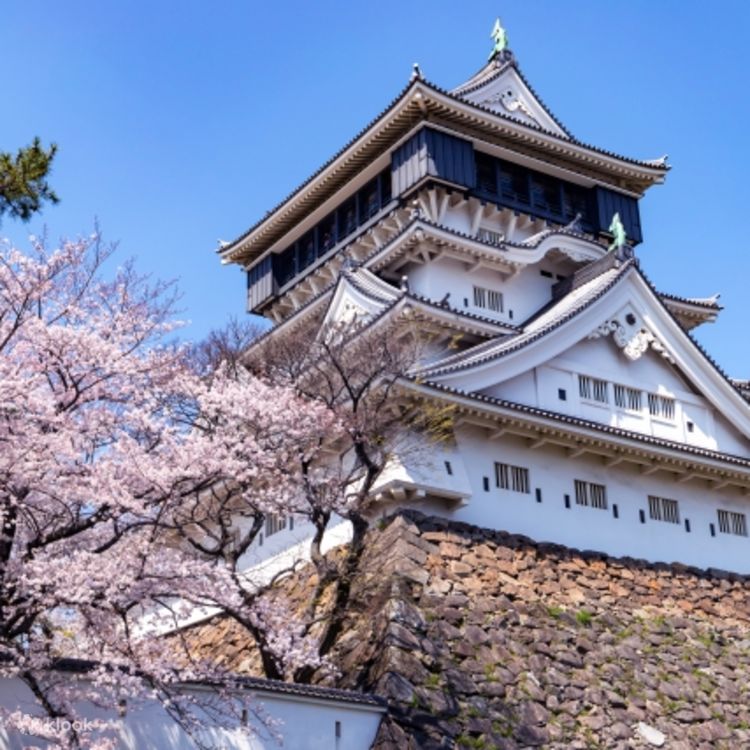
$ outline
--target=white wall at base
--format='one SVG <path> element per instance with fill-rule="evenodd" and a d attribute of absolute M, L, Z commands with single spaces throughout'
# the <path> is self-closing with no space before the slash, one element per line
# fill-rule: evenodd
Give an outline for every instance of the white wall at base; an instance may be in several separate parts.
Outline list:
<path fill-rule="evenodd" d="M 240 731 L 209 729 L 201 735 L 201 739 L 217 750 L 368 750 L 373 743 L 384 710 L 378 706 L 253 690 L 254 704 L 264 721 L 250 715 L 249 722 L 254 731 L 250 734 Z M 133 708 L 119 721 L 115 734 L 118 750 L 192 750 L 197 745 L 167 714 L 158 702 L 150 701 Z M 43 713 L 26 685 L 18 679 L 0 678 L 0 707 L 12 711 L 18 706 L 44 721 Z M 5 750 L 22 750 L 31 738 L 15 733 L 8 733 L 0 722 L 0 749 Z M 81 714 L 86 718 L 109 718 L 99 708 L 83 706 Z M 270 717 L 271 723 L 263 724 Z"/>
<path fill-rule="evenodd" d="M 458 430 L 457 437 L 473 493 L 466 505 L 453 507 L 444 513 L 450 517 L 483 527 L 524 534 L 539 542 L 552 542 L 576 548 L 598 550 L 614 556 L 629 556 L 656 562 L 679 562 L 703 568 L 713 567 L 750 574 L 750 537 L 720 532 L 717 513 L 719 509 L 745 514 L 750 525 L 750 496 L 744 496 L 739 488 L 727 487 L 716 492 L 700 479 L 679 483 L 673 474 L 662 472 L 644 476 L 635 465 L 624 463 L 608 469 L 600 459 L 581 456 L 572 461 L 563 449 L 546 446 L 531 451 L 525 441 L 507 436 L 495 441 L 488 440 L 486 431 L 466 426 Z M 526 494 L 498 488 L 495 477 L 495 462 L 528 468 L 530 493 Z M 606 485 L 607 506 L 605 510 L 575 504 L 575 479 Z M 676 524 L 649 518 L 649 495 L 678 500 L 680 521 Z M 687 518 L 691 527 L 688 533 L 684 522 Z M 614 518 L 613 505 L 617 506 L 618 517 Z M 645 517 L 645 524 L 639 519 L 642 510 Z M 570 508 L 565 505 L 566 494 L 569 498 Z M 716 536 L 710 536 L 712 523 Z"/>

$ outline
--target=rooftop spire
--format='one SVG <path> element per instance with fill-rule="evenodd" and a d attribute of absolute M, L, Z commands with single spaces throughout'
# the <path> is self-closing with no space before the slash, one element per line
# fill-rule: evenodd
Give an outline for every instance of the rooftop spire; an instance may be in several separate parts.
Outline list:
<path fill-rule="evenodd" d="M 497 56 L 503 56 L 504 52 L 509 51 L 509 43 L 507 31 L 502 26 L 499 17 L 496 19 L 490 36 L 494 40 L 494 45 L 488 59 L 491 60 Z"/>

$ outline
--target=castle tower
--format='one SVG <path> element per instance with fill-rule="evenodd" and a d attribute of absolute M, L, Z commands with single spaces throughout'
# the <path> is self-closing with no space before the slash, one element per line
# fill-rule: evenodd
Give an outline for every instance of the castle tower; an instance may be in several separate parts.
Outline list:
<path fill-rule="evenodd" d="M 220 249 L 221 262 L 237 264 L 247 270 L 247 309 L 273 321 L 275 337 L 308 316 L 324 314 L 326 321 L 402 314 L 405 309 L 459 347 L 424 365 L 412 388 L 419 398 L 456 407 L 454 445 L 436 450 L 430 468 L 396 465 L 378 488 L 381 506 L 411 505 L 483 526 L 523 533 L 533 538 L 623 555 L 750 572 L 750 409 L 745 388 L 727 378 L 689 336 L 690 328 L 715 320 L 721 308 L 714 299 L 686 299 L 656 291 L 642 271 L 634 251 L 643 240 L 638 203 L 650 187 L 662 183 L 669 169 L 664 159 L 638 160 L 581 142 L 553 115 L 523 75 L 498 22 L 489 61 L 466 82 L 449 92 L 426 80 L 418 67 L 393 102 L 311 177 L 240 237 Z"/>

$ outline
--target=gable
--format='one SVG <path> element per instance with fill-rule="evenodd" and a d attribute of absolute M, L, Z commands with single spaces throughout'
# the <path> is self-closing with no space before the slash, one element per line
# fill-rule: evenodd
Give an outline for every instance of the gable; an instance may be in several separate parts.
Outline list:
<path fill-rule="evenodd" d="M 521 334 L 497 339 L 455 359 L 447 366 L 438 364 L 426 378 L 465 392 L 476 392 L 670 439 L 741 455 L 750 454 L 750 407 L 684 331 L 632 264 L 619 271 L 610 269 L 572 292 L 526 325 Z M 607 408 L 596 405 L 597 398 L 578 400 L 579 374 L 606 382 Z M 640 409 L 616 408 L 615 399 L 631 398 L 627 392 L 615 394 L 615 385 L 640 391 Z M 665 420 L 649 411 L 664 411 Z M 722 444 L 709 444 L 722 434 Z M 649 396 L 656 398 L 655 404 L 649 404 Z M 575 295 L 582 301 L 576 308 Z"/>
<path fill-rule="evenodd" d="M 528 85 L 514 65 L 507 65 L 494 76 L 488 77 L 485 82 L 462 92 L 457 90 L 458 95 L 465 100 L 488 109 L 503 117 L 509 117 L 528 125 L 542 129 L 567 139 L 571 136 L 562 128 Z"/>
<path fill-rule="evenodd" d="M 332 326 L 349 325 L 356 322 L 361 323 L 369 321 L 399 297 L 399 291 L 382 281 L 368 270 L 359 268 L 355 271 L 342 273 L 332 295 L 320 330 L 325 330 Z"/>

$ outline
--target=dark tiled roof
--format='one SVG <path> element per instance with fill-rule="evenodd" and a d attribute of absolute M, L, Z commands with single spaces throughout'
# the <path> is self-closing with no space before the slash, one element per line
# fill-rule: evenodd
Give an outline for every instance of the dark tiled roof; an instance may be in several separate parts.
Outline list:
<path fill-rule="evenodd" d="M 392 101 L 374 118 L 311 175 L 279 202 L 246 231 L 226 246 L 216 251 L 221 254 L 225 253 L 233 246 L 242 241 L 292 198 L 306 187 L 349 148 L 354 144 L 371 128 L 387 115 L 405 96 L 418 78 L 410 81 Z"/>
<path fill-rule="evenodd" d="M 664 299 L 697 307 L 703 307 L 707 309 L 720 311 L 725 308 L 716 301 L 714 300 L 690 298 L 663 292 L 657 292 L 658 296 Z"/>
<path fill-rule="evenodd" d="M 226 246 L 216 251 L 224 255 L 257 229 L 271 216 L 318 177 L 326 168 L 334 162 L 369 130 L 385 117 L 407 94 L 415 86 L 422 85 L 465 106 L 473 107 L 482 112 L 544 134 L 558 140 L 562 144 L 573 144 L 602 155 L 641 167 L 668 171 L 668 166 L 655 164 L 646 160 L 640 160 L 620 155 L 612 151 L 590 145 L 573 137 L 562 137 L 558 134 L 540 127 L 524 123 L 517 119 L 494 111 L 487 107 L 472 103 L 420 77 L 411 79 L 406 87 L 372 120 L 309 177 L 282 200 L 246 231 Z"/>
<path fill-rule="evenodd" d="M 478 402 L 511 410 L 521 413 L 550 419 L 566 424 L 583 427 L 602 433 L 633 440 L 647 444 L 720 461 L 744 468 L 750 469 L 750 459 L 732 454 L 706 449 L 656 437 L 565 414 L 485 395 L 474 392 L 469 392 L 432 381 L 422 381 L 418 385 L 448 394 L 459 396 Z"/>
<path fill-rule="evenodd" d="M 283 682 L 283 681 L 238 675 L 234 678 L 238 684 L 247 689 L 294 696 L 328 700 L 351 704 L 365 705 L 385 709 L 385 701 L 377 696 L 353 691 L 327 687 Z M 62 671 L 84 674 L 99 666 L 97 662 L 90 660 L 63 658 L 54 663 L 53 668 Z M 201 682 L 195 683 L 187 682 L 186 684 L 206 685 Z"/>
<path fill-rule="evenodd" d="M 641 167 L 660 170 L 664 172 L 669 171 L 670 167 L 665 164 L 658 164 L 648 160 L 641 160 L 624 156 L 615 152 L 586 143 L 572 136 L 568 138 L 562 137 L 558 134 L 540 127 L 522 122 L 517 119 L 495 111 L 487 107 L 467 101 L 461 97 L 423 79 L 423 84 L 437 92 L 446 96 L 465 106 L 473 107 L 483 112 L 512 122 L 528 128 L 533 131 L 537 131 L 556 139 L 562 144 L 573 144 L 599 154 Z"/>
<path fill-rule="evenodd" d="M 378 696 L 340 689 L 320 686 L 291 683 L 267 679 L 248 677 L 239 677 L 238 682 L 246 688 L 287 695 L 336 701 L 345 703 L 371 706 L 386 710 L 386 705 L 384 700 Z"/>
<path fill-rule="evenodd" d="M 676 317 L 667 306 L 667 305 L 659 300 L 667 313 L 675 323 L 685 334 L 696 349 L 713 368 L 731 387 L 737 393 L 744 398 L 744 396 L 735 383 L 724 371 L 718 364 L 707 352 L 690 332 L 685 330 L 680 324 Z M 639 267 L 639 274 L 656 298 L 659 299 L 659 293 L 653 284 L 643 271 Z"/>

